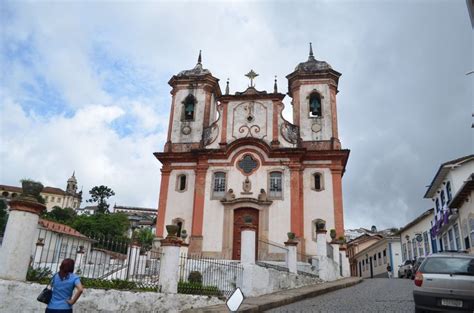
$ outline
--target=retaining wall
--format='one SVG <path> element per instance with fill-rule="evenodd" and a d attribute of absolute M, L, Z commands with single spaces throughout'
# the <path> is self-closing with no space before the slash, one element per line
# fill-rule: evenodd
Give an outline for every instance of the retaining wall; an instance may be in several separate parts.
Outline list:
<path fill-rule="evenodd" d="M 182 310 L 202 307 L 224 303 L 215 297 L 187 295 L 181 294 L 168 294 L 152 292 L 135 292 L 114 290 L 86 289 L 74 307 L 74 312 L 100 312 L 104 313 L 121 312 L 178 312 Z M 40 312 L 44 312 L 46 305 L 37 301 L 36 298 L 45 286 L 35 283 L 22 282 L 16 281 L 0 280 L 0 312 Z"/>

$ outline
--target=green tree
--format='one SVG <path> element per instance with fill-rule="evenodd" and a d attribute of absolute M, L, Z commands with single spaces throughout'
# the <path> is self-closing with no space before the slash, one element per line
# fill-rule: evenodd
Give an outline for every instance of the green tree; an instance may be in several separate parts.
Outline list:
<path fill-rule="evenodd" d="M 139 243 L 141 247 L 147 251 L 149 251 L 152 247 L 154 236 L 151 230 L 152 229 L 144 228 L 140 228 L 142 229 L 135 230 L 133 234 L 133 238 L 136 239 Z"/>
<path fill-rule="evenodd" d="M 99 186 L 96 186 L 92 188 L 89 192 L 91 199 L 87 200 L 87 202 L 92 203 L 97 203 L 98 210 L 96 211 L 99 213 L 109 213 L 108 208 L 109 208 L 109 204 L 107 203 L 107 199 L 115 195 L 114 191 L 108 187 L 103 185 Z"/>
<path fill-rule="evenodd" d="M 69 225 L 71 225 L 74 221 L 77 216 L 77 214 L 74 209 L 70 208 L 67 207 L 63 209 L 58 206 L 54 206 L 51 211 L 52 212 L 45 212 L 41 217 L 50 220 L 55 221 Z"/>
<path fill-rule="evenodd" d="M 8 219 L 8 215 L 7 206 L 4 200 L 0 200 L 0 234 L 3 234 L 5 230 Z"/>
<path fill-rule="evenodd" d="M 127 215 L 120 213 L 115 213 L 111 214 L 98 214 L 89 216 L 85 215 L 78 216 L 73 222 L 71 226 L 83 234 L 98 237 L 106 237 L 110 239 L 119 240 L 123 240 L 127 238 L 126 235 L 130 224 Z"/>

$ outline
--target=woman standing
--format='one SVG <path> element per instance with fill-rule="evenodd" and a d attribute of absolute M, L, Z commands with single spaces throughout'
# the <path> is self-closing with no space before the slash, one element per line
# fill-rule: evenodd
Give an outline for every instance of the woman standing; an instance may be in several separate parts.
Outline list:
<path fill-rule="evenodd" d="M 74 260 L 70 259 L 64 259 L 61 264 L 59 272 L 54 275 L 52 281 L 52 298 L 46 309 L 46 313 L 72 313 L 72 307 L 81 295 L 84 289 L 80 281 L 80 278 L 74 272 Z M 77 290 L 73 297 L 73 291 L 75 287 Z"/>

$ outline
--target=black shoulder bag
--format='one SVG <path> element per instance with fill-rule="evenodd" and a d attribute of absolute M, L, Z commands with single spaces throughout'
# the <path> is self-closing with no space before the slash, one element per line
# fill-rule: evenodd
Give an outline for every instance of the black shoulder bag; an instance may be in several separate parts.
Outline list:
<path fill-rule="evenodd" d="M 54 278 L 56 274 L 54 274 L 50 282 L 41 292 L 38 296 L 37 299 L 37 301 L 47 304 L 51 301 L 53 290 L 52 292 L 53 282 Z M 51 288 L 47 288 L 50 286 L 51 286 Z"/>

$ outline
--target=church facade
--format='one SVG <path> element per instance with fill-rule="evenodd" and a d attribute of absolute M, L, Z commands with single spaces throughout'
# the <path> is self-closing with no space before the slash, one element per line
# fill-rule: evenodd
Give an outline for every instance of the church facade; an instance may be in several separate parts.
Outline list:
<path fill-rule="evenodd" d="M 287 241 L 287 232 L 293 232 L 298 240 L 298 250 L 308 255 L 316 255 L 316 223 L 324 221 L 328 230 L 335 229 L 337 237 L 344 236 L 344 219 L 341 181 L 350 151 L 342 148 L 338 136 L 336 96 L 340 74 L 326 62 L 315 60 L 311 47 L 308 60 L 299 64 L 288 76 L 288 92 L 293 110 L 293 124 L 282 117 L 284 93 L 279 93 L 275 79 L 274 90 L 270 92 L 257 90 L 253 82 L 257 74 L 252 70 L 246 75 L 250 80 L 250 86 L 244 91 L 230 94 L 228 81 L 223 94 L 219 86 L 219 80 L 208 70 L 203 68 L 200 54 L 196 67 L 181 72 L 170 79 L 172 99 L 167 140 L 163 151 L 154 154 L 162 164 L 156 235 L 160 238 L 166 237 L 165 225 L 176 224 L 189 235 L 189 251 L 211 257 L 230 259 L 240 259 L 240 227 L 245 223 L 252 223 L 257 229 L 257 242 L 258 256 L 263 249 L 269 255 L 268 247 Z"/>

